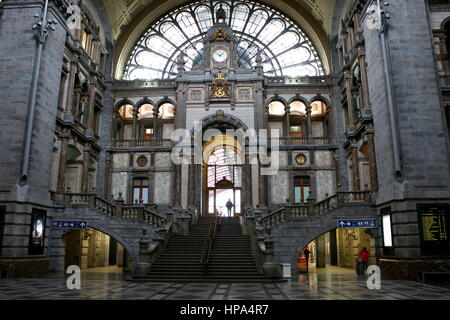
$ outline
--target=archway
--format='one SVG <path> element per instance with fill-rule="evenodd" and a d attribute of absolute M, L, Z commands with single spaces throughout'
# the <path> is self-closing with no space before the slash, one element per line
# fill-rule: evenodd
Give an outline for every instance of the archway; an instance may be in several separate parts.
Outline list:
<path fill-rule="evenodd" d="M 235 138 L 225 135 L 219 135 L 206 142 L 203 149 L 203 193 L 203 214 L 206 216 L 213 216 L 217 214 L 232 217 L 242 215 L 242 163 L 240 155 L 240 146 Z"/>
<path fill-rule="evenodd" d="M 130 265 L 128 252 L 118 240 L 96 229 L 88 228 L 83 230 L 72 230 L 63 235 L 63 239 L 65 247 L 64 264 L 64 269 L 72 265 L 79 266 L 82 271 L 107 272 L 120 273 L 127 270 Z"/>
<path fill-rule="evenodd" d="M 298 254 L 297 269 L 300 274 L 308 272 L 317 273 L 346 273 L 355 275 L 356 260 L 360 251 L 365 247 L 369 252 L 369 265 L 376 263 L 375 254 L 375 239 L 370 229 L 356 228 L 342 229 L 336 228 L 320 235 L 306 244 L 300 244 L 302 248 Z"/>

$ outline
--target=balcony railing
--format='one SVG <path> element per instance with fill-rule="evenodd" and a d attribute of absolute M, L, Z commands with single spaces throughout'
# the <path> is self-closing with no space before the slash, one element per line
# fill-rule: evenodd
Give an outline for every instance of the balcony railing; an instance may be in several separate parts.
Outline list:
<path fill-rule="evenodd" d="M 329 145 L 332 143 L 332 139 L 323 137 L 318 137 L 300 138 L 286 137 L 282 137 L 284 138 L 280 138 L 280 144 L 283 145 Z"/>
<path fill-rule="evenodd" d="M 166 219 L 157 213 L 143 205 L 124 205 L 119 202 L 112 202 L 104 199 L 94 194 L 64 194 L 64 202 L 66 207 L 80 207 L 93 208 L 107 216 L 124 220 L 140 222 L 144 222 L 156 227 L 163 227 L 166 223 Z"/>
<path fill-rule="evenodd" d="M 117 148 L 139 147 L 172 147 L 172 141 L 169 139 L 150 139 L 148 140 L 113 140 L 112 143 L 112 147 Z"/>
<path fill-rule="evenodd" d="M 281 223 L 292 220 L 301 220 L 321 216 L 341 207 L 348 206 L 357 206 L 366 205 L 368 206 L 372 204 L 372 193 L 367 191 L 355 191 L 351 192 L 340 192 L 320 202 L 308 204 L 286 205 L 275 211 L 261 218 L 262 224 L 272 227 Z"/>

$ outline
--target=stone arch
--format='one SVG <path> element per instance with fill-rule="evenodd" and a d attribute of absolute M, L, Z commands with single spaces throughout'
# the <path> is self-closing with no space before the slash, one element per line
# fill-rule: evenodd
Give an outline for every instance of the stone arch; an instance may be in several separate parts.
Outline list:
<path fill-rule="evenodd" d="M 305 246 L 312 241 L 320 236 L 337 228 L 337 222 L 341 217 L 350 218 L 376 218 L 376 211 L 368 206 L 355 206 L 340 207 L 324 215 L 304 220 L 291 221 L 274 227 L 272 233 L 274 244 L 275 260 L 279 263 L 290 263 L 293 274 L 298 273 L 297 268 L 297 258 Z M 290 228 L 285 228 L 288 223 Z"/>
<path fill-rule="evenodd" d="M 302 102 L 303 103 L 307 106 L 309 106 L 310 102 L 304 97 L 299 95 L 297 95 L 288 100 L 287 105 L 288 108 L 293 102 L 298 101 Z"/>
<path fill-rule="evenodd" d="M 167 97 L 165 97 L 161 99 L 156 103 L 156 107 L 158 108 L 162 105 L 166 103 L 169 103 L 173 105 L 176 110 L 177 105 L 175 101 Z"/>
<path fill-rule="evenodd" d="M 135 247 L 119 233 L 116 231 L 102 224 L 98 224 L 97 222 L 93 221 L 87 221 L 88 227 L 92 229 L 94 229 L 103 233 L 113 238 L 121 244 L 129 254 L 131 258 L 132 257 L 136 257 L 138 253 L 137 251 L 137 247 L 135 245 Z"/>
<path fill-rule="evenodd" d="M 117 112 L 120 108 L 121 107 L 124 105 L 128 104 L 134 107 L 132 108 L 135 108 L 135 103 L 134 103 L 130 100 L 128 98 L 124 98 L 122 99 L 115 104 L 114 111 Z"/>
<path fill-rule="evenodd" d="M 155 103 L 150 99 L 146 97 L 144 97 L 144 98 L 138 101 L 134 106 L 135 110 L 139 110 L 140 107 L 145 104 L 150 104 L 154 106 L 155 107 L 156 107 Z"/>
<path fill-rule="evenodd" d="M 450 20 L 450 16 L 442 20 L 440 27 L 441 29 L 445 29 L 446 25 L 449 24 Z"/>
<path fill-rule="evenodd" d="M 285 112 L 289 106 L 289 104 L 287 100 L 280 96 L 276 95 L 275 95 L 266 100 L 265 106 L 264 107 L 264 111 L 265 109 L 268 114 L 269 110 L 269 105 L 273 102 L 278 101 L 284 104 L 285 108 Z"/>
<path fill-rule="evenodd" d="M 203 126 L 203 131 L 210 128 L 221 129 L 233 129 L 237 130 L 241 129 L 245 132 L 249 130 L 248 126 L 241 120 L 235 116 L 218 111 L 216 114 L 212 114 L 205 117 L 200 120 Z M 191 130 L 192 137 L 194 133 L 194 127 Z"/>
<path fill-rule="evenodd" d="M 318 95 L 314 97 L 309 101 L 309 105 L 311 105 L 313 102 L 320 101 L 326 104 L 329 109 L 331 106 L 331 101 L 325 97 L 320 95 Z"/>

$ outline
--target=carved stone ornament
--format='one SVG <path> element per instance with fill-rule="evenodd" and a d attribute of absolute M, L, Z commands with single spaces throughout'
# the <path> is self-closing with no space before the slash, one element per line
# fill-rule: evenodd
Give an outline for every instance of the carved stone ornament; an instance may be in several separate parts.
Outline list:
<path fill-rule="evenodd" d="M 228 84 L 228 80 L 225 79 L 226 75 L 227 74 L 220 73 L 215 75 L 215 80 L 213 80 L 213 85 L 211 91 L 211 97 L 214 98 L 229 98 L 230 96 L 230 85 Z"/>
<path fill-rule="evenodd" d="M 304 154 L 299 154 L 295 157 L 295 161 L 300 165 L 304 165 L 307 161 L 308 159 L 306 155 Z"/>
<path fill-rule="evenodd" d="M 137 165 L 142 168 L 143 167 L 145 167 L 148 163 L 149 161 L 147 157 L 142 155 L 143 156 L 139 156 L 136 161 Z"/>
<path fill-rule="evenodd" d="M 221 28 L 219 28 L 213 33 L 210 40 L 213 41 L 230 41 L 231 39 L 227 32 L 226 32 Z"/>

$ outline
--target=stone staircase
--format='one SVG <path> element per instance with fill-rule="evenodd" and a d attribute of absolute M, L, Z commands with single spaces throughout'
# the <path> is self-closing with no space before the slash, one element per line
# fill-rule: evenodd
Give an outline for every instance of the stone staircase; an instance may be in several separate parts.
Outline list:
<path fill-rule="evenodd" d="M 165 250 L 151 267 L 149 274 L 143 278 L 148 281 L 161 282 L 254 282 L 274 281 L 258 271 L 257 266 L 253 257 L 250 236 L 242 235 L 241 225 L 238 218 L 223 218 L 218 228 L 211 252 L 209 264 L 200 264 L 204 249 L 205 241 L 208 237 L 211 222 L 214 222 L 214 218 L 200 217 L 197 225 L 193 225 L 189 236 L 172 236 Z"/>

